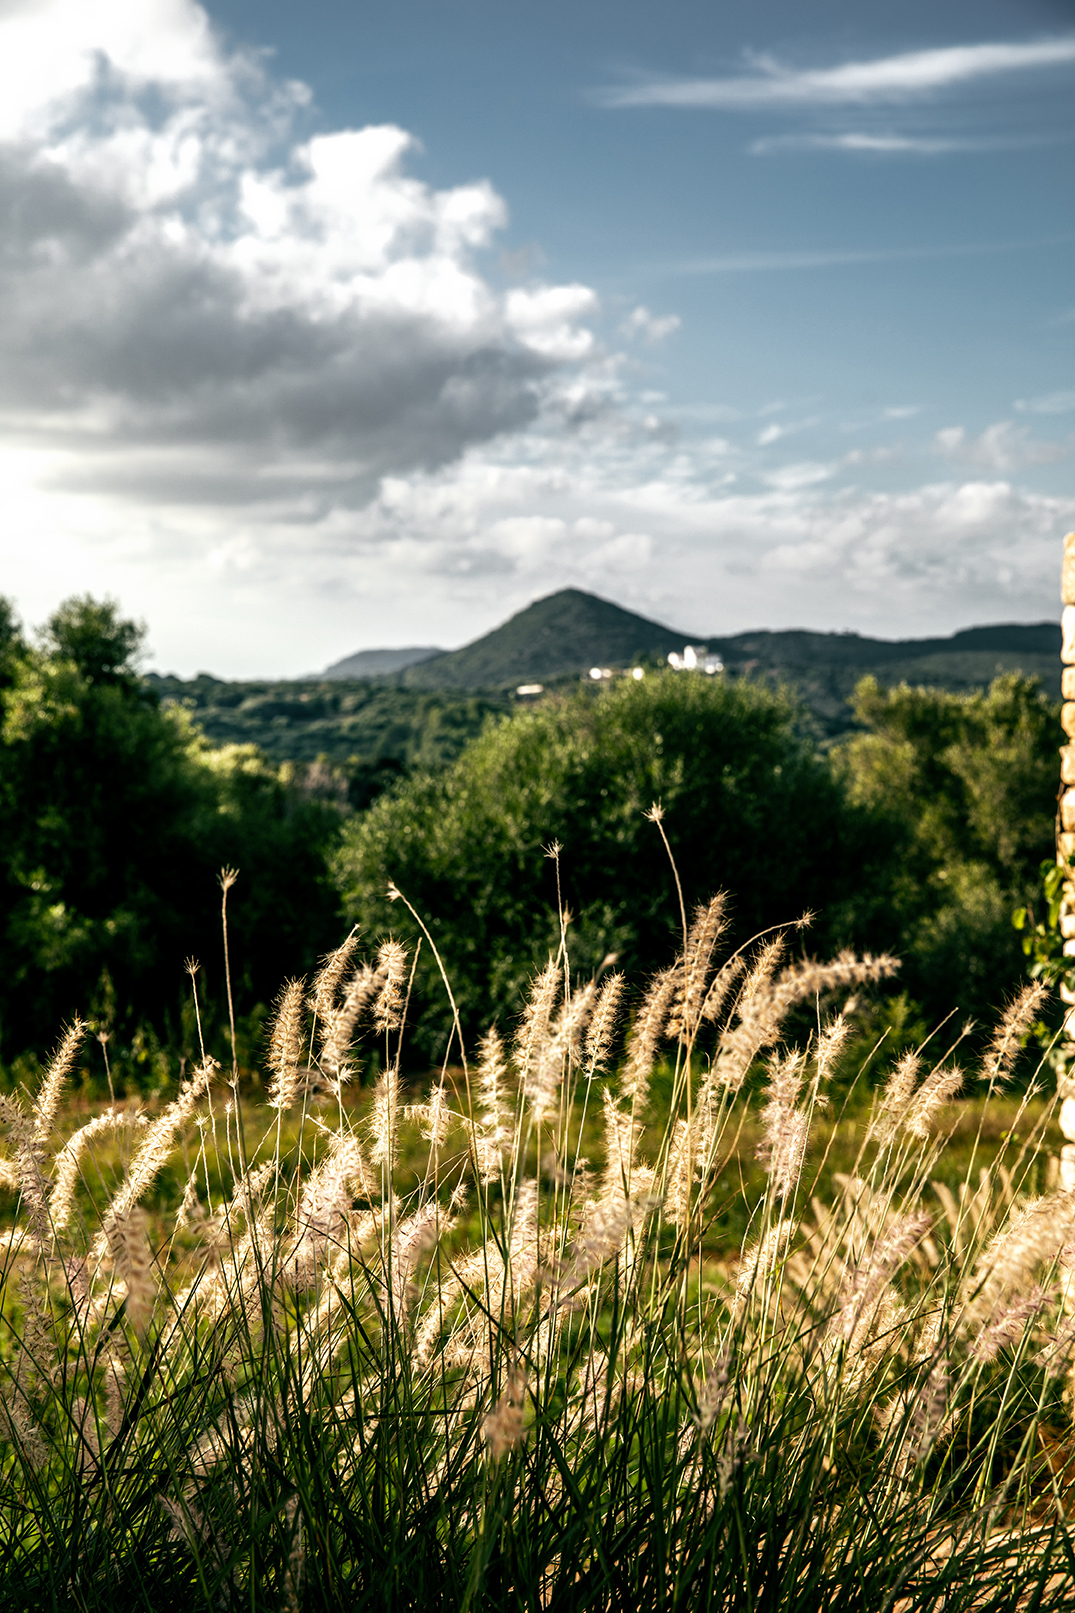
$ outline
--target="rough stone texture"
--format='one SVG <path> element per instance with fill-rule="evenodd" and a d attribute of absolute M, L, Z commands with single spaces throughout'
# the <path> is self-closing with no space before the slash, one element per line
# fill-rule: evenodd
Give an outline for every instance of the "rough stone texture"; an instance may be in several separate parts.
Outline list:
<path fill-rule="evenodd" d="M 1067 664 L 1075 663 L 1075 606 L 1065 606 L 1061 618 L 1062 639 L 1061 658 Z"/>
<path fill-rule="evenodd" d="M 1075 1098 L 1069 1096 L 1065 1098 L 1060 1108 L 1059 1119 L 1060 1128 L 1065 1138 L 1069 1140 L 1075 1140 Z"/>
<path fill-rule="evenodd" d="M 1060 746 L 1061 780 L 1066 785 L 1075 785 L 1075 746 Z"/>
<path fill-rule="evenodd" d="M 1066 606 L 1075 605 L 1075 532 L 1069 532 L 1064 539 L 1061 584 L 1061 593 L 1062 603 Z"/>
<path fill-rule="evenodd" d="M 1066 1144 L 1061 1148 L 1059 1178 L 1059 1184 L 1062 1191 L 1067 1192 L 1075 1191 L 1075 1145 Z"/>
<path fill-rule="evenodd" d="M 1068 789 L 1060 799 L 1060 808 L 1061 828 L 1066 831 L 1075 831 L 1075 789 Z"/>
<path fill-rule="evenodd" d="M 1061 709 L 1061 724 L 1069 739 L 1075 739 L 1075 702 L 1065 702 Z"/>

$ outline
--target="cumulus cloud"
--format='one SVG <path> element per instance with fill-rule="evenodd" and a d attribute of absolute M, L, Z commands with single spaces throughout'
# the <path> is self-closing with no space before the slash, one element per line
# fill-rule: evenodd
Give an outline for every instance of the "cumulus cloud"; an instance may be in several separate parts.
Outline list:
<path fill-rule="evenodd" d="M 470 445 L 533 420 L 557 372 L 588 357 L 595 343 L 584 322 L 597 308 L 593 293 L 582 286 L 531 286 L 497 294 L 476 265 L 507 218 L 503 202 L 484 181 L 436 191 L 407 172 L 416 143 L 394 125 L 298 136 L 295 119 L 307 92 L 269 80 L 255 56 L 226 53 L 194 0 L 33 0 L 0 13 L 0 426 L 8 440 L 79 451 L 76 463 L 58 462 L 53 475 L 68 485 L 171 500 L 252 503 L 334 494 L 351 504 L 369 497 L 384 473 L 447 463 Z"/>
<path fill-rule="evenodd" d="M 544 592 L 573 583 L 700 634 L 758 624 L 938 631 L 975 618 L 1035 614 L 1053 597 L 1057 534 L 1075 523 L 1075 503 L 1031 494 L 1008 481 L 1006 466 L 1039 462 L 1043 447 L 1013 422 L 938 444 L 952 459 L 951 479 L 900 496 L 841 486 L 841 471 L 879 460 L 884 445 L 835 460 L 781 460 L 780 440 L 809 421 L 770 424 L 727 404 L 674 408 L 658 393 L 630 393 L 640 363 L 606 351 L 593 332 L 599 308 L 590 287 L 537 283 L 533 253 L 506 290 L 483 269 L 507 217 L 504 202 L 484 181 L 439 190 L 416 178 L 416 143 L 395 125 L 313 133 L 305 88 L 273 81 L 259 55 L 226 51 L 194 0 L 6 0 L 0 14 L 0 471 L 9 541 L 3 584 L 40 620 L 64 592 L 109 590 L 150 623 L 159 666 L 229 675 L 304 673 L 363 646 L 392 642 L 463 642 Z M 872 261 L 891 253 L 771 253 L 721 260 L 729 270 Z M 623 339 L 653 343 L 673 333 L 676 317 L 639 306 L 626 316 Z M 1052 411 L 1032 398 L 1024 413 Z"/>
<path fill-rule="evenodd" d="M 766 54 L 753 57 L 750 62 L 753 71 L 731 78 L 647 78 L 599 91 L 597 98 L 607 107 L 654 106 L 748 111 L 778 107 L 860 105 L 909 101 L 976 80 L 1036 69 L 1054 68 L 1075 62 L 1075 35 L 1021 42 L 986 42 L 909 52 L 818 69 L 795 69 Z"/>

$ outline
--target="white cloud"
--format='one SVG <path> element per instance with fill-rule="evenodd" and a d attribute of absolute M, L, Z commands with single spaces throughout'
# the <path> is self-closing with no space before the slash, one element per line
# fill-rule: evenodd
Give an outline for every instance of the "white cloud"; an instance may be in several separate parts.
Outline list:
<path fill-rule="evenodd" d="M 944 428 L 936 433 L 934 440 L 936 451 L 948 458 L 979 466 L 992 472 L 1005 473 L 1027 466 L 1057 462 L 1069 456 L 1073 445 L 1031 439 L 1028 426 L 1018 426 L 1009 420 L 991 424 L 977 437 L 970 436 L 962 426 Z"/>
<path fill-rule="evenodd" d="M 824 464 L 812 461 L 803 461 L 786 465 L 765 474 L 764 480 L 770 486 L 780 491 L 790 492 L 816 485 L 831 478 L 839 467 L 835 464 Z"/>
<path fill-rule="evenodd" d="M 801 421 L 780 423 L 774 422 L 763 428 L 756 438 L 756 442 L 759 447 L 769 446 L 786 437 L 810 428 L 818 424 L 818 417 L 812 417 Z"/>
<path fill-rule="evenodd" d="M 297 138 L 293 119 L 302 87 L 274 85 L 253 56 L 225 54 L 200 7 L 189 0 L 37 0 L 0 11 L 0 131 L 0 215 L 6 215 L 0 266 L 0 429 L 8 441 L 63 449 L 55 484 L 165 503 L 290 503 L 314 513 L 328 496 L 361 503 L 386 472 L 445 463 L 471 444 L 533 419 L 556 372 L 595 352 L 585 319 L 597 310 L 594 294 L 583 286 L 533 286 L 501 295 L 483 278 L 476 260 L 506 221 L 505 205 L 485 181 L 437 191 L 407 173 L 416 144 L 404 130 L 384 125 Z"/>
<path fill-rule="evenodd" d="M 1022 149 L 1028 145 L 1043 143 L 1019 138 L 968 137 L 964 138 L 913 136 L 885 133 L 846 132 L 833 134 L 797 134 L 762 137 L 752 142 L 748 148 L 753 155 L 767 155 L 788 151 L 830 151 L 857 154 L 930 156 L 960 154 L 981 154 L 1005 150 Z"/>
<path fill-rule="evenodd" d="M 1057 414 L 1075 411 L 1075 390 L 1066 390 L 1015 401 L 1014 407 L 1017 411 L 1038 414 Z"/>
<path fill-rule="evenodd" d="M 643 304 L 634 308 L 620 326 L 620 334 L 630 340 L 641 339 L 653 344 L 659 343 L 679 329 L 681 321 L 678 315 L 655 316 Z"/>
<path fill-rule="evenodd" d="M 823 106 L 902 102 L 986 77 L 1066 65 L 1075 61 L 1075 36 L 1023 42 L 978 43 L 924 50 L 818 69 L 792 69 L 770 56 L 752 57 L 753 72 L 739 77 L 698 79 L 651 78 L 601 91 L 597 99 L 608 107 L 652 106 L 746 110 L 783 106 Z"/>

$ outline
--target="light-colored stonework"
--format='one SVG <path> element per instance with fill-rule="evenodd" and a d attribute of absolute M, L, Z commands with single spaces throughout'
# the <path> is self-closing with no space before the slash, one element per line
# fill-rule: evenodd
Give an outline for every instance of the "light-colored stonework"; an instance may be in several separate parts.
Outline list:
<path fill-rule="evenodd" d="M 1065 701 L 1060 717 L 1067 739 L 1075 740 L 1075 531 L 1065 535 L 1061 582 L 1063 642 L 1061 652 L 1063 663 L 1062 690 Z M 1075 1191 L 1075 1077 L 1067 1072 L 1075 1062 L 1075 994 L 1066 986 L 1061 986 L 1061 995 L 1068 1008 L 1064 1026 L 1065 1040 L 1072 1059 L 1058 1079 L 1060 1103 L 1059 1124 L 1066 1140 L 1061 1150 L 1059 1178 L 1061 1187 L 1067 1191 Z M 1061 795 L 1057 817 L 1057 860 L 1060 867 L 1068 868 L 1068 859 L 1075 851 L 1075 743 L 1060 747 L 1061 784 L 1068 786 Z M 1060 924 L 1066 956 L 1075 956 L 1075 877 L 1074 873 L 1065 886 L 1060 913 Z"/>

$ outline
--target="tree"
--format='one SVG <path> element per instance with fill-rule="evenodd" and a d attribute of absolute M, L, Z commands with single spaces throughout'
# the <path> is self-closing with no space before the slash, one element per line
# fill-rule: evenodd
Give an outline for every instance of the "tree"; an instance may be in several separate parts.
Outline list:
<path fill-rule="evenodd" d="M 145 626 L 120 618 L 118 602 L 111 600 L 98 601 L 87 595 L 67 599 L 49 619 L 42 635 L 43 645 L 51 659 L 70 663 L 87 683 L 94 685 L 112 685 L 133 687 L 136 679 L 136 661 L 144 642 Z"/>
<path fill-rule="evenodd" d="M 854 711 L 865 729 L 833 754 L 835 766 L 852 800 L 870 809 L 898 850 L 882 887 L 889 912 L 856 913 L 853 926 L 902 953 L 902 980 L 931 1020 L 956 1009 L 986 1019 L 1019 982 L 1023 964 L 1021 944 L 1012 926 L 1013 909 L 1032 901 L 1038 889 L 1040 860 L 1052 854 L 1057 775 L 1058 711 L 1035 680 L 1009 673 L 994 680 L 988 692 L 963 695 L 906 686 L 882 691 L 873 678 L 862 679 L 855 692 Z"/>
<path fill-rule="evenodd" d="M 209 964 L 210 995 L 220 995 L 218 869 L 225 863 L 240 866 L 243 877 L 230 902 L 233 964 L 238 990 L 247 1007 L 270 998 L 283 975 L 308 968 L 339 932 L 338 902 L 324 859 L 339 830 L 339 812 L 306 797 L 288 772 L 268 765 L 249 745 L 212 751 L 179 708 L 163 708 L 133 669 L 142 629 L 121 619 L 114 604 L 70 599 L 53 615 L 38 651 L 13 638 L 8 681 L 0 693 L 0 1054 L 4 1061 L 52 1042 L 61 1021 L 106 1001 L 117 1030 L 129 1039 L 140 1024 L 176 1040 L 183 959 L 191 953 Z"/>
<path fill-rule="evenodd" d="M 573 964 L 588 971 L 614 950 L 632 974 L 666 963 L 682 931 L 674 886 L 659 834 L 643 814 L 659 799 L 689 905 L 722 887 L 731 893 L 735 940 L 812 908 L 822 913 L 818 946 L 844 939 L 853 896 L 886 851 L 869 809 L 854 806 L 801 725 L 799 711 L 788 697 L 751 684 L 668 673 L 620 683 L 595 697 L 585 690 L 490 726 L 444 774 L 410 777 L 347 827 L 336 864 L 348 913 L 373 937 L 388 932 L 417 935 L 405 911 L 387 901 L 386 886 L 393 879 L 431 927 L 468 1027 L 516 1014 L 534 967 L 557 948 L 556 871 L 543 849 L 559 841 L 563 898 L 574 914 L 570 944 Z M 427 948 L 418 965 L 417 988 L 423 998 L 415 1039 L 426 1057 L 442 1049 L 450 1021 Z"/>

